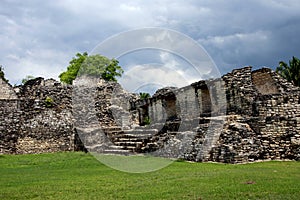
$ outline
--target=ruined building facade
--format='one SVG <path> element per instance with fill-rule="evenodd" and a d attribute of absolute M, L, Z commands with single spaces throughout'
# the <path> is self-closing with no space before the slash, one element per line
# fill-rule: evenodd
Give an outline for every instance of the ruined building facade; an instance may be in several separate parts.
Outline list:
<path fill-rule="evenodd" d="M 51 79 L 47 80 L 40 78 L 28 81 L 24 86 L 12 87 L 0 78 L 0 154 L 16 154 L 82 150 L 86 149 L 93 152 L 106 153 L 115 153 L 128 155 L 141 153 L 197 161 L 211 161 L 231 163 L 240 163 L 258 160 L 275 159 L 283 159 L 300 160 L 300 89 L 287 82 L 270 69 L 264 68 L 253 71 L 250 66 L 240 69 L 236 69 L 218 79 L 197 82 L 182 88 L 164 88 L 157 91 L 151 98 L 141 99 L 136 95 L 128 93 L 117 83 L 93 81 L 92 87 L 88 87 L 77 79 L 75 86 L 65 85 Z"/>

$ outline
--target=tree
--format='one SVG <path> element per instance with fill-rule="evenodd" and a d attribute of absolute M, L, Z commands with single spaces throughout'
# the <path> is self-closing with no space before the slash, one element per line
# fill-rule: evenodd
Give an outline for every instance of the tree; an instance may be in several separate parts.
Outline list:
<path fill-rule="evenodd" d="M 289 60 L 289 64 L 286 63 L 282 61 L 279 62 L 279 66 L 276 68 L 276 72 L 288 81 L 295 85 L 296 86 L 300 86 L 300 60 L 297 58 L 293 56 L 291 60 Z"/>
<path fill-rule="evenodd" d="M 35 77 L 31 75 L 27 75 L 26 77 L 22 79 L 22 83 L 23 85 L 28 81 L 34 79 L 35 79 Z"/>
<path fill-rule="evenodd" d="M 148 98 L 150 98 L 151 97 L 149 93 L 141 93 L 143 92 L 139 93 L 140 99 L 143 99 L 141 100 Z"/>
<path fill-rule="evenodd" d="M 75 59 L 73 56 L 73 59 L 69 62 L 69 66 L 67 67 L 67 71 L 64 72 L 59 75 L 60 81 L 68 84 L 72 84 L 76 77 L 80 68 L 80 67 L 88 55 L 85 51 L 83 54 L 77 53 Z"/>
<path fill-rule="evenodd" d="M 6 83 L 10 82 L 5 78 L 4 67 L 3 69 L 2 65 L 0 65 L 0 78 L 2 78 Z"/>
<path fill-rule="evenodd" d="M 79 54 L 81 53 L 76 54 L 77 58 L 73 58 L 70 62 L 70 64 L 67 69 L 67 71 L 59 75 L 61 82 L 64 82 L 72 85 L 73 79 L 74 81 L 77 76 L 78 75 L 99 76 L 105 80 L 110 81 L 117 81 L 116 77 L 121 76 L 123 72 L 122 68 L 118 65 L 118 61 L 114 59 L 110 59 L 104 56 L 97 54 L 99 55 L 95 55 L 87 56 L 89 55 L 85 52 L 84 54 Z"/>
<path fill-rule="evenodd" d="M 78 75 L 80 75 L 99 76 L 105 80 L 110 81 L 117 81 L 116 76 L 121 76 L 123 72 L 122 68 L 118 65 L 118 61 L 114 59 L 110 59 L 104 56 L 97 54 L 98 55 L 87 56 L 83 63 L 82 64 L 78 73 Z"/>

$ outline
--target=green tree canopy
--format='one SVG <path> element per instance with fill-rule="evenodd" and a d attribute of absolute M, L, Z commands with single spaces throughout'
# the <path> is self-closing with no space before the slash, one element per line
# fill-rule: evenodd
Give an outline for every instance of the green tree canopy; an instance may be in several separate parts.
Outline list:
<path fill-rule="evenodd" d="M 1 77 L 4 81 L 8 83 L 9 81 L 5 78 L 4 67 L 3 69 L 2 65 L 0 65 L 0 79 Z"/>
<path fill-rule="evenodd" d="M 95 55 L 87 56 L 89 55 L 85 52 L 86 53 L 80 54 L 81 53 L 76 54 L 76 58 L 74 58 L 70 61 L 70 65 L 68 66 L 67 71 L 59 75 L 60 80 L 65 83 L 72 84 L 73 80 L 77 77 L 75 76 L 80 75 L 99 76 L 105 80 L 110 81 L 117 81 L 116 77 L 121 76 L 123 72 L 122 68 L 118 65 L 119 63 L 118 61 L 114 59 L 110 59 L 104 56 L 97 54 L 99 55 Z"/>
<path fill-rule="evenodd" d="M 276 68 L 276 72 L 279 74 L 288 81 L 292 83 L 296 86 L 300 86 L 300 60 L 297 58 L 293 56 L 291 60 L 289 60 L 289 64 L 286 63 L 282 61 L 279 62 L 279 66 Z"/>
<path fill-rule="evenodd" d="M 26 77 L 22 79 L 22 83 L 23 85 L 28 81 L 34 79 L 35 77 L 31 75 L 27 75 Z"/>
<path fill-rule="evenodd" d="M 139 95 L 142 100 L 148 98 L 150 98 L 152 96 L 148 93 L 146 93 L 140 92 Z"/>
<path fill-rule="evenodd" d="M 59 75 L 60 81 L 68 84 L 72 84 L 75 79 L 82 64 L 88 55 L 85 51 L 83 54 L 77 53 L 75 59 L 73 56 L 73 59 L 69 62 L 69 66 L 67 67 L 67 71 L 64 72 Z"/>

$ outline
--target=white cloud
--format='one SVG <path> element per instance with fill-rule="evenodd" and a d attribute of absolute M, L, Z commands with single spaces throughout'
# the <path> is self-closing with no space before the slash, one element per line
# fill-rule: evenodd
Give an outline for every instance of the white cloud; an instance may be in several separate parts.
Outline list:
<path fill-rule="evenodd" d="M 9 80 L 13 83 L 19 83 L 25 76 L 30 75 L 37 77 L 53 78 L 58 79 L 59 73 L 65 70 L 68 64 L 69 57 L 64 53 L 66 52 L 53 51 L 50 49 L 34 49 L 27 52 L 28 56 L 21 57 L 17 55 L 11 54 L 7 55 L 6 58 L 8 64 L 5 68 L 6 75 Z"/>
<path fill-rule="evenodd" d="M 97 1 L 69 0 L 59 1 L 61 0 L 45 1 L 28 0 L 26 1 L 2 1 L 0 9 L 0 24 L 1 28 L 0 37 L 1 44 L 0 51 L 0 64 L 4 66 L 6 74 L 12 83 L 20 82 L 21 78 L 31 73 L 35 76 L 39 74 L 48 77 L 52 76 L 56 78 L 60 72 L 66 68 L 70 59 L 78 52 L 90 51 L 100 42 L 110 36 L 134 28 L 153 27 L 160 27 L 174 29 L 188 35 L 202 44 L 217 64 L 222 73 L 229 71 L 233 68 L 248 65 L 267 66 L 272 67 L 280 60 L 286 60 L 294 56 L 300 56 L 300 42 L 298 34 L 300 30 L 300 5 L 297 0 L 281 0 L 263 1 L 255 0 L 246 2 L 231 0 L 225 1 L 189 0 L 185 1 L 159 0 L 116 1 L 106 0 Z M 177 70 L 188 74 L 192 72 L 179 66 Z M 122 41 L 124 45 L 135 41 Z M 203 66 L 203 72 L 207 73 L 208 69 Z M 179 47 L 185 44 L 178 41 Z"/>
<path fill-rule="evenodd" d="M 213 45 L 218 48 L 222 48 L 227 45 L 240 43 L 248 43 L 246 44 L 253 43 L 260 43 L 268 40 L 269 39 L 269 35 L 270 33 L 266 31 L 256 31 L 258 32 L 248 33 L 236 33 L 231 35 L 217 36 L 212 36 L 205 39 L 200 40 L 200 42 L 204 44 L 208 44 Z"/>
<path fill-rule="evenodd" d="M 126 61 L 121 63 L 123 63 L 126 70 L 123 76 L 118 80 L 123 87 L 127 90 L 131 92 L 141 92 L 140 90 L 151 93 L 151 90 L 153 93 L 153 85 L 158 85 L 162 87 L 174 86 L 175 87 L 183 87 L 200 80 L 205 76 L 209 76 L 213 69 L 197 69 L 188 62 L 184 58 L 170 52 L 159 50 L 155 50 L 141 49 L 140 51 L 136 51 L 126 55 L 120 59 Z M 146 54 L 150 55 L 149 60 L 145 60 L 145 62 L 138 62 L 138 57 Z M 145 91 L 145 87 L 149 89 L 149 91 Z"/>
<path fill-rule="evenodd" d="M 160 54 L 160 58 L 162 63 L 164 63 L 164 66 L 170 68 L 170 69 L 174 69 L 179 67 L 179 63 L 173 58 L 172 57 L 170 53 L 166 52 L 163 52 L 163 50 Z"/>
<path fill-rule="evenodd" d="M 173 70 L 162 65 L 144 64 L 146 65 L 142 65 L 132 66 L 129 71 L 128 71 L 124 74 L 122 78 L 119 79 L 120 84 L 128 91 L 133 92 L 137 92 L 137 90 L 141 87 L 139 86 L 155 85 L 159 85 L 164 87 L 171 86 L 178 87 L 182 87 L 188 85 L 189 83 L 182 75 L 175 70 Z"/>
<path fill-rule="evenodd" d="M 142 10 L 141 9 L 140 6 L 136 6 L 127 4 L 121 4 L 120 7 L 122 10 L 129 11 L 133 12 L 138 11 L 138 12 Z"/>

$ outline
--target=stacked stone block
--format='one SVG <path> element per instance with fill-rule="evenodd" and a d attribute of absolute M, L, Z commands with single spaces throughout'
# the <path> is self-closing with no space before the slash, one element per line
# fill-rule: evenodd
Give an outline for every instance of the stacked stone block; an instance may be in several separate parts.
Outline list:
<path fill-rule="evenodd" d="M 95 148 L 104 148 L 92 142 L 96 140 L 102 140 L 108 142 L 112 152 L 132 149 L 136 152 L 151 152 L 160 151 L 159 155 L 163 155 L 195 161 L 212 161 L 230 163 L 240 163 L 258 160 L 281 159 L 300 160 L 300 89 L 283 79 L 270 69 L 264 68 L 253 71 L 250 66 L 234 70 L 218 79 L 197 82 L 183 88 L 165 88 L 158 90 L 153 97 L 146 99 L 139 99 L 137 95 L 128 93 L 118 84 L 101 80 L 87 80 L 92 82 L 86 86 L 85 80 L 77 80 L 74 86 L 64 85 L 52 79 L 46 80 L 39 78 L 28 81 L 24 86 L 12 87 L 1 79 L 0 84 L 0 153 L 36 153 L 77 150 L 83 148 L 77 133 L 86 134 L 81 137 L 91 146 Z M 144 133 L 147 138 L 135 138 L 132 133 Z M 125 132 L 130 135 L 131 140 L 122 136 Z M 144 122 L 150 117 L 150 125 Z M 128 144 L 134 147 L 118 146 Z"/>

